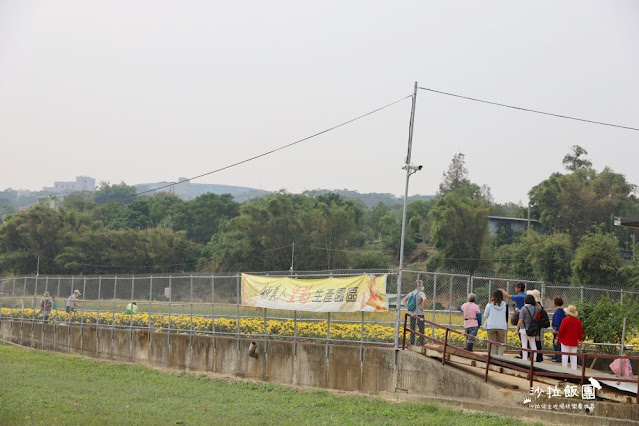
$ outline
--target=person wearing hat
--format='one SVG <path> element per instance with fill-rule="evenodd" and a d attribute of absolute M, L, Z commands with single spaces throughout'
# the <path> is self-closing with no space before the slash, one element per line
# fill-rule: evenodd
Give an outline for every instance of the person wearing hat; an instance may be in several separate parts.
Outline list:
<path fill-rule="evenodd" d="M 561 346 L 561 352 L 577 353 L 579 341 L 583 341 L 583 328 L 582 323 L 578 318 L 577 308 L 573 305 L 570 305 L 564 309 L 566 316 L 561 323 L 557 337 Z M 577 355 L 568 355 L 562 354 L 562 365 L 564 368 L 568 368 L 568 357 L 570 357 L 570 361 L 571 369 L 577 370 Z"/>
<path fill-rule="evenodd" d="M 539 309 L 538 320 L 542 318 L 540 317 L 545 314 L 547 319 L 547 312 L 546 315 L 543 306 L 541 303 L 541 296 L 540 291 L 536 289 L 533 289 L 526 292 L 527 295 L 531 295 L 534 297 L 536 305 Z M 539 334 L 535 336 L 535 346 L 537 350 L 543 350 L 543 343 L 544 329 L 540 327 L 540 330 Z M 543 362 L 543 354 L 537 352 L 535 362 Z"/>
<path fill-rule="evenodd" d="M 78 296 L 81 296 L 81 293 L 76 289 L 69 297 L 67 300 L 65 309 L 67 313 L 70 313 L 75 311 L 76 305 L 78 300 Z"/>
<path fill-rule="evenodd" d="M 51 299 L 48 291 L 44 291 L 43 298 L 40 303 L 40 314 L 44 321 L 48 321 L 48 319 L 51 313 L 52 307 L 52 299 Z"/>

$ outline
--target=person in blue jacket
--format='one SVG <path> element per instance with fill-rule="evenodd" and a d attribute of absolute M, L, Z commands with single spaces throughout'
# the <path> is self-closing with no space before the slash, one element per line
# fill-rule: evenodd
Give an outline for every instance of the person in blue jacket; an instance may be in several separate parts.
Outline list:
<path fill-rule="evenodd" d="M 558 296 L 556 296 L 553 301 L 555 310 L 552 317 L 552 330 L 554 337 L 553 341 L 554 351 L 561 351 L 561 346 L 558 340 L 557 335 L 562 322 L 565 317 L 565 312 L 563 308 L 564 302 L 562 298 Z M 553 355 L 552 362 L 562 362 L 561 355 Z"/>

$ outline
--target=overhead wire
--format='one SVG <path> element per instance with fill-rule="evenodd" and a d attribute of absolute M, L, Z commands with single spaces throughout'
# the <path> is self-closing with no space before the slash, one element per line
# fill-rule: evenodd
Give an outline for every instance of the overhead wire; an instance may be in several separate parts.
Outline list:
<path fill-rule="evenodd" d="M 567 119 L 601 125 L 635 131 L 639 131 L 639 128 L 604 122 L 580 118 L 576 117 L 553 113 L 522 107 L 476 98 L 438 90 L 422 87 L 418 87 L 418 89 L 431 92 L 472 101 L 494 105 L 518 110 Z"/>
<path fill-rule="evenodd" d="M 326 129 L 290 143 L 260 154 L 254 156 L 228 165 L 199 175 L 173 183 L 167 184 L 162 186 L 137 193 L 123 198 L 126 199 L 153 192 L 187 182 L 225 170 L 238 166 L 285 149 L 309 140 L 321 135 L 329 132 L 361 119 L 390 107 L 404 100 L 413 97 L 409 95 L 402 98 L 378 108 L 338 124 Z"/>

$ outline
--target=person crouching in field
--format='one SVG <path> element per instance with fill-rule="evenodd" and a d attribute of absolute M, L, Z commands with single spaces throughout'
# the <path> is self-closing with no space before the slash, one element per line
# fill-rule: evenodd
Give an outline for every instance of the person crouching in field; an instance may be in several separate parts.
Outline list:
<path fill-rule="evenodd" d="M 127 315 L 134 314 L 136 314 L 138 311 L 138 307 L 136 302 L 132 302 L 127 305 L 124 313 Z"/>

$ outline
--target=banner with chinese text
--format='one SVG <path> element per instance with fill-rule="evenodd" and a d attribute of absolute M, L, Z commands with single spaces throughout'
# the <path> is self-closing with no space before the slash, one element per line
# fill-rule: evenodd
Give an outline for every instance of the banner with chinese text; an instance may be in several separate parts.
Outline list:
<path fill-rule="evenodd" d="M 314 279 L 297 279 L 286 277 L 266 277 L 242 274 L 241 293 L 243 306 L 259 307 L 274 309 L 322 312 L 353 312 L 360 311 L 383 312 L 388 311 L 388 301 L 386 293 L 386 275 L 378 276 L 364 275 L 349 277 Z"/>

